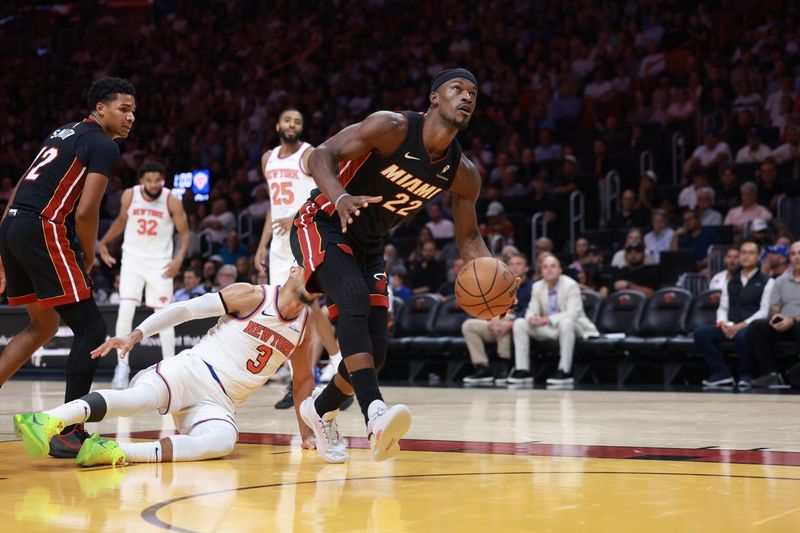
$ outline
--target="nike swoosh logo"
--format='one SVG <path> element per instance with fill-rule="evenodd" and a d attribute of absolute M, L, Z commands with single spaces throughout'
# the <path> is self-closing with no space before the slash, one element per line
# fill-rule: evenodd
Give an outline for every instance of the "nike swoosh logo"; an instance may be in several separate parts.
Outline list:
<path fill-rule="evenodd" d="M 420 158 L 413 156 L 408 152 L 407 151 L 404 155 L 404 156 L 406 159 L 417 160 L 421 160 Z"/>
<path fill-rule="evenodd" d="M 262 313 L 260 313 L 264 316 L 273 317 L 277 316 L 276 315 L 268 313 L 267 311 L 262 311 Z"/>

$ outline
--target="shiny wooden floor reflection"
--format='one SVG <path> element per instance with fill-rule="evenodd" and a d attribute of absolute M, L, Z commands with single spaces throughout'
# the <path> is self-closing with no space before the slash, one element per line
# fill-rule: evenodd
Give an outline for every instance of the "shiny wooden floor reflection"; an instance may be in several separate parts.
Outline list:
<path fill-rule="evenodd" d="M 342 432 L 350 436 L 351 460 L 345 465 L 329 465 L 297 446 L 292 412 L 271 409 L 282 390 L 273 384 L 260 391 L 238 416 L 243 434 L 233 455 L 220 461 L 79 469 L 69 460 L 29 460 L 11 433 L 10 415 L 14 412 L 48 407 L 59 402 L 64 386 L 56 382 L 13 381 L 0 391 L 0 472 L 2 531 L 181 531 L 392 532 L 499 531 L 800 531 L 800 447 L 797 416 L 800 396 L 560 391 L 525 391 L 386 388 L 389 402 L 406 401 L 416 418 L 403 452 L 393 461 L 374 464 L 365 448 L 363 422 L 355 411 L 342 413 Z M 172 431 L 170 418 L 152 416 L 99 423 L 98 431 L 151 439 Z"/>

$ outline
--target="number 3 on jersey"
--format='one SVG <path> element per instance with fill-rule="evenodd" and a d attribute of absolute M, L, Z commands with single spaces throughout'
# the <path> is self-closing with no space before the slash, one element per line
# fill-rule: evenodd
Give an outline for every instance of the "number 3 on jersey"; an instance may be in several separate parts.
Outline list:
<path fill-rule="evenodd" d="M 292 189 L 292 182 L 284 182 L 280 183 L 272 182 L 270 182 L 272 201 L 275 205 L 289 205 L 294 203 L 295 198 Z"/>
<path fill-rule="evenodd" d="M 251 373 L 256 374 L 260 373 L 264 369 L 272 355 L 273 349 L 266 345 L 261 345 L 256 348 L 259 353 L 254 360 L 248 360 L 246 367 Z"/>

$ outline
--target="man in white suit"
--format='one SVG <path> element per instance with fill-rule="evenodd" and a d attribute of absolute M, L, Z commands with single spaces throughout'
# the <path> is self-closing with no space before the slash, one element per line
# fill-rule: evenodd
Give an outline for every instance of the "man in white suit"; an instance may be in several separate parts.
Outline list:
<path fill-rule="evenodd" d="M 514 319 L 513 328 L 516 368 L 508 379 L 509 384 L 528 384 L 534 382 L 530 370 L 530 337 L 539 340 L 557 340 L 559 344 L 560 358 L 557 372 L 547 380 L 548 385 L 574 385 L 574 379 L 571 373 L 574 348 L 577 336 L 584 338 L 599 335 L 598 328 L 585 316 L 579 285 L 571 278 L 562 274 L 562 270 L 559 260 L 553 255 L 542 260 L 541 267 L 542 279 L 533 284 L 530 302 L 524 318 Z"/>

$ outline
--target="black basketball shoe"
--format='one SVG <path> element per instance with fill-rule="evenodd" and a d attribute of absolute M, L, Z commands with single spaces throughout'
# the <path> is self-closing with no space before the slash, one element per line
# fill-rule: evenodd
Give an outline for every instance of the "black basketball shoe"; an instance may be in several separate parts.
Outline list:
<path fill-rule="evenodd" d="M 293 389 L 292 384 L 293 383 L 289 382 L 286 393 L 282 399 L 278 401 L 275 405 L 275 409 L 288 409 L 294 407 L 293 393 Z"/>
<path fill-rule="evenodd" d="M 75 428 L 68 433 L 55 435 L 51 438 L 49 448 L 49 455 L 56 458 L 76 458 L 84 441 L 91 435 L 85 431 L 83 425 L 73 427 Z"/>

